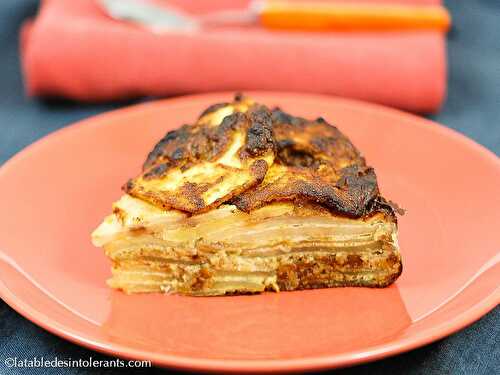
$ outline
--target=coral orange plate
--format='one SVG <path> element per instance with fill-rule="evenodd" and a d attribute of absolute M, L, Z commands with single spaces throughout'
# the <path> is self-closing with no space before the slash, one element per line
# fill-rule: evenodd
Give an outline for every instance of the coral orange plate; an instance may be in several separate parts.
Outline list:
<path fill-rule="evenodd" d="M 93 117 L 43 138 L 14 157 L 0 168 L 0 296 L 17 311 L 40 326 L 66 339 L 99 351 L 126 358 L 147 359 L 158 365 L 187 369 L 215 371 L 296 371 L 339 367 L 374 360 L 425 345 L 465 327 L 496 306 L 500 300 L 500 245 L 498 237 L 500 218 L 500 161 L 494 154 L 463 136 L 428 120 L 379 106 L 324 96 L 256 92 L 247 94 L 270 106 L 278 105 L 294 114 L 309 117 L 323 116 L 347 134 L 375 168 L 383 194 L 406 208 L 407 213 L 399 222 L 404 271 L 396 283 L 387 289 L 348 288 L 276 293 L 248 296 L 198 298 L 168 295 L 127 295 L 110 289 L 104 284 L 110 273 L 110 265 L 102 251 L 90 245 L 90 233 L 110 210 L 112 202 L 121 195 L 120 186 L 137 173 L 146 154 L 166 131 L 192 120 L 208 105 L 232 97 L 227 93 L 192 96 L 147 103 Z"/>

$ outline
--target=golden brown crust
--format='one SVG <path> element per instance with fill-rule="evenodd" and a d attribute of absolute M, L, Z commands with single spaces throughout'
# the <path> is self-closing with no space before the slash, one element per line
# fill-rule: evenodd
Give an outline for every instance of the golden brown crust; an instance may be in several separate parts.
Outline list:
<path fill-rule="evenodd" d="M 270 113 L 266 107 L 254 104 L 246 113 L 236 112 L 225 117 L 220 125 L 206 120 L 207 112 L 193 126 L 185 125 L 178 130 L 170 132 L 158 143 L 148 157 L 144 165 L 144 172 L 138 177 L 129 181 L 124 188 L 127 193 L 166 209 L 173 208 L 194 213 L 203 212 L 215 207 L 261 182 L 273 161 L 275 154 L 275 145 L 272 133 L 272 122 Z"/>
<path fill-rule="evenodd" d="M 273 128 L 278 148 L 278 161 L 282 164 L 290 166 L 312 169 L 318 173 L 324 174 L 337 171 L 349 165 L 365 166 L 365 161 L 349 139 L 334 126 L 328 123 L 321 117 L 312 121 L 286 113 L 278 108 L 272 109 Z"/>
<path fill-rule="evenodd" d="M 261 126 L 265 128 L 262 139 L 256 139 L 261 142 L 262 149 L 269 145 L 265 142 L 272 142 L 272 125 L 267 108 L 253 103 L 253 101 L 237 96 L 233 103 L 219 103 L 212 105 L 202 112 L 196 123 L 184 125 L 178 129 L 170 131 L 157 143 L 149 154 L 143 166 L 143 171 L 150 170 L 152 166 L 168 163 L 178 165 L 189 161 L 210 160 L 224 152 L 230 139 L 230 131 L 240 126 L 239 121 L 245 122 L 241 116 L 251 108 L 250 115 L 255 123 L 252 124 L 254 131 Z M 216 115 L 218 111 L 228 109 L 227 115 L 220 119 Z M 225 117 L 229 117 L 225 122 Z"/>
<path fill-rule="evenodd" d="M 274 201 L 307 201 L 321 205 L 335 213 L 356 218 L 368 215 L 381 206 L 390 213 L 399 212 L 397 206 L 384 200 L 380 195 L 374 170 L 367 165 L 364 158 L 345 135 L 322 118 L 311 120 L 293 116 L 277 108 L 271 111 L 238 94 L 232 103 L 220 103 L 212 105 L 204 111 L 194 125 L 184 125 L 180 129 L 170 132 L 154 147 L 144 164 L 143 175 L 129 181 L 124 188 L 127 193 L 166 209 L 173 208 L 193 213 L 204 212 L 226 202 L 234 204 L 242 211 L 249 212 Z M 234 149 L 235 139 L 240 134 L 240 148 Z M 234 158 L 229 163 L 227 153 L 233 153 Z"/>
<path fill-rule="evenodd" d="M 277 146 L 277 155 L 274 163 L 261 184 L 234 198 L 232 202 L 240 209 L 247 212 L 273 201 L 288 200 L 307 200 L 318 203 L 338 213 L 353 217 L 360 217 L 369 213 L 370 204 L 379 194 L 375 173 L 373 169 L 366 166 L 365 160 L 349 140 L 336 128 L 321 118 L 311 121 L 290 115 L 276 108 L 273 112 L 273 128 Z"/>

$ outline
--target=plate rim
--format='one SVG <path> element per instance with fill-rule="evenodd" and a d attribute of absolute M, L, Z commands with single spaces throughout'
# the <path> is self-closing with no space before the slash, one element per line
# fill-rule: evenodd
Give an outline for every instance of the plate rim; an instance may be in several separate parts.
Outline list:
<path fill-rule="evenodd" d="M 410 337 L 392 341 L 386 344 L 376 345 L 367 349 L 350 351 L 340 354 L 294 359 L 243 360 L 194 358 L 190 357 L 149 352 L 135 349 L 124 345 L 108 344 L 93 340 L 71 332 L 73 330 L 60 324 L 16 297 L 0 279 L 0 297 L 18 313 L 43 329 L 63 339 L 92 350 L 108 355 L 133 360 L 149 360 L 152 364 L 175 369 L 211 372 L 251 373 L 260 372 L 291 372 L 314 371 L 346 367 L 374 361 L 406 352 L 426 345 L 448 336 L 464 328 L 473 323 L 495 308 L 499 304 L 500 296 L 500 286 L 487 296 L 467 310 L 453 319 L 422 331 Z"/>
<path fill-rule="evenodd" d="M 338 354 L 296 359 L 273 359 L 251 360 L 197 358 L 138 350 L 128 346 L 91 339 L 84 334 L 59 323 L 20 298 L 16 297 L 15 293 L 9 289 L 0 276 L 0 297 L 12 308 L 25 318 L 55 335 L 79 345 L 108 355 L 136 360 L 149 360 L 154 364 L 167 367 L 189 370 L 236 372 L 290 372 L 320 370 L 354 365 L 373 361 L 405 352 L 423 346 L 452 334 L 473 323 L 500 304 L 500 285 L 488 295 L 451 319 L 423 330 L 409 337 L 397 339 L 384 344 L 376 345 L 360 350 L 353 350 Z M 328 95 L 293 92 L 267 91 L 249 91 L 244 92 L 250 96 L 287 98 L 300 96 L 304 98 L 315 99 L 322 101 L 333 101 L 357 110 L 382 112 L 386 115 L 399 118 L 404 117 L 414 125 L 452 138 L 486 157 L 500 168 L 500 160 L 493 151 L 451 128 L 446 127 L 434 121 L 401 110 L 359 100 Z M 49 133 L 23 148 L 0 166 L 0 177 L 9 170 L 10 166 L 53 138 L 81 127 L 93 126 L 103 126 L 102 122 L 111 116 L 118 116 L 128 112 L 138 112 L 148 107 L 200 99 L 219 98 L 235 95 L 233 91 L 223 91 L 190 95 L 186 95 L 140 103 L 90 116 Z"/>

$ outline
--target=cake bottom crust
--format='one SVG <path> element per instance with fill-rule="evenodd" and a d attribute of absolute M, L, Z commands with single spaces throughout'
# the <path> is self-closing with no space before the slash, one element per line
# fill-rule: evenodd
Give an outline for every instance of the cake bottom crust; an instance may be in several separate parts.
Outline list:
<path fill-rule="evenodd" d="M 399 251 L 378 249 L 373 251 L 356 253 L 315 251 L 311 252 L 276 255 L 258 259 L 252 259 L 247 256 L 230 255 L 221 261 L 221 257 L 216 255 L 206 263 L 186 262 L 178 262 L 162 259 L 131 259 L 114 262 L 113 277 L 107 282 L 111 287 L 123 290 L 128 293 L 147 292 L 166 292 L 197 296 L 204 296 L 257 293 L 267 291 L 287 291 L 307 289 L 356 286 L 367 287 L 386 287 L 395 281 L 402 272 L 402 267 Z M 252 262 L 258 263 L 258 270 L 252 271 L 248 265 Z"/>

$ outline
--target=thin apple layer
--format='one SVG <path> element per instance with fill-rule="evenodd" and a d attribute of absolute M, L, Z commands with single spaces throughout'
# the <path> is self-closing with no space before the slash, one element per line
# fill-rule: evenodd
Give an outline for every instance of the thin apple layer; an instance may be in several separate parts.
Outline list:
<path fill-rule="evenodd" d="M 107 282 L 110 286 L 129 293 L 162 291 L 192 295 L 214 295 L 302 289 L 341 286 L 359 286 L 384 287 L 393 282 L 401 272 L 401 261 L 397 241 L 397 230 L 394 215 L 381 209 L 361 219 L 354 219 L 334 214 L 321 206 L 305 202 L 275 202 L 247 213 L 230 204 L 224 204 L 213 210 L 193 216 L 179 210 L 165 210 L 126 194 L 113 206 L 113 213 L 94 231 L 92 238 L 95 245 L 104 248 L 106 255 L 113 261 L 112 278 Z"/>

